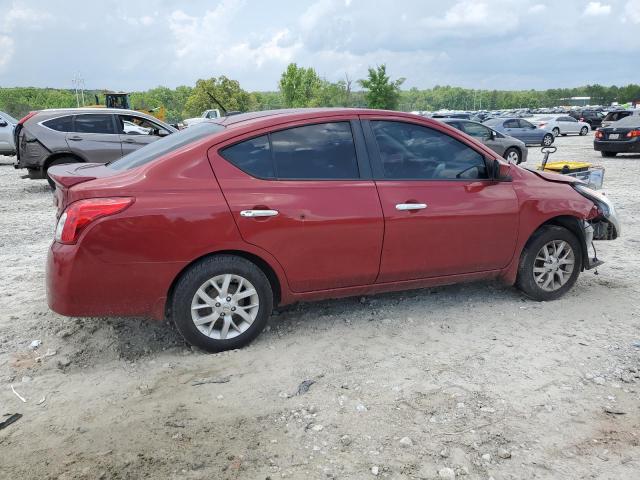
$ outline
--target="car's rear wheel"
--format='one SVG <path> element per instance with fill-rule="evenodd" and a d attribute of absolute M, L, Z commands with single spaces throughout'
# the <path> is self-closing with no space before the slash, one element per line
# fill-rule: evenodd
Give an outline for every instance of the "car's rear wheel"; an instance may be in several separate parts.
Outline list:
<path fill-rule="evenodd" d="M 541 301 L 557 299 L 571 289 L 577 279 L 582 268 L 582 247 L 574 234 L 564 227 L 548 225 L 541 228 L 535 232 L 523 250 L 521 256 L 516 284 L 526 295 L 535 300 Z"/>
<path fill-rule="evenodd" d="M 184 273 L 175 286 L 172 302 L 172 318 L 178 329 L 188 343 L 210 352 L 217 352 L 242 347 L 251 341 L 262 331 L 273 308 L 273 292 L 269 281 L 263 272 L 253 263 L 243 258 L 230 255 L 221 255 L 208 258 L 199 262 Z"/>
<path fill-rule="evenodd" d="M 617 155 L 617 152 L 601 151 L 601 156 L 609 158 L 614 157 Z"/>
<path fill-rule="evenodd" d="M 58 165 L 74 163 L 79 163 L 79 160 L 77 158 L 70 156 L 66 156 L 57 158 L 50 163 L 47 167 L 45 173 L 45 177 L 51 188 L 51 189 L 55 189 L 55 184 L 49 176 L 48 171 L 51 167 Z"/>
<path fill-rule="evenodd" d="M 587 135 L 589 128 L 585 126 L 583 127 L 582 127 L 579 134 L 582 136 L 583 136 Z"/>
<path fill-rule="evenodd" d="M 550 146 L 554 141 L 554 135 L 550 134 L 545 134 L 542 141 L 542 145 L 545 146 Z"/>
<path fill-rule="evenodd" d="M 521 154 L 519 150 L 513 147 L 507 149 L 504 153 L 503 157 L 510 163 L 519 164 L 521 163 Z"/>
<path fill-rule="evenodd" d="M 560 129 L 557 127 L 556 127 L 552 129 L 552 132 L 555 137 L 556 137 L 560 135 Z"/>

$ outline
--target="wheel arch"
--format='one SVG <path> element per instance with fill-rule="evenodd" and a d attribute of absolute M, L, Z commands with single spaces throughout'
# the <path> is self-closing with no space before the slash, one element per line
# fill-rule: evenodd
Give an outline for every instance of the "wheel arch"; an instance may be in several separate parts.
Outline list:
<path fill-rule="evenodd" d="M 171 300 L 175 291 L 175 287 L 181 277 L 192 267 L 196 264 L 208 258 L 223 255 L 231 255 L 239 257 L 249 261 L 258 267 L 266 276 L 271 286 L 273 294 L 273 302 L 274 306 L 278 305 L 282 298 L 282 288 L 281 281 L 273 267 L 265 260 L 256 254 L 241 250 L 220 250 L 205 254 L 195 259 L 183 267 L 177 274 L 173 280 L 167 292 L 164 311 L 165 315 L 168 317 L 170 313 Z"/>
<path fill-rule="evenodd" d="M 78 155 L 71 152 L 56 152 L 47 157 L 43 164 L 43 171 L 47 170 L 51 164 L 51 163 L 60 158 L 67 157 L 71 157 L 76 159 L 80 163 L 84 163 L 86 159 L 84 159 Z"/>
<path fill-rule="evenodd" d="M 582 220 L 577 217 L 569 215 L 560 215 L 548 219 L 534 229 L 525 243 L 520 253 L 520 257 L 521 257 L 525 249 L 532 240 L 533 236 L 542 228 L 546 226 L 557 226 L 565 228 L 575 235 L 579 242 L 581 247 L 581 255 L 583 259 L 581 271 L 584 271 L 584 266 L 588 264 L 588 246 L 586 243 L 586 239 L 584 230 L 582 226 Z"/>

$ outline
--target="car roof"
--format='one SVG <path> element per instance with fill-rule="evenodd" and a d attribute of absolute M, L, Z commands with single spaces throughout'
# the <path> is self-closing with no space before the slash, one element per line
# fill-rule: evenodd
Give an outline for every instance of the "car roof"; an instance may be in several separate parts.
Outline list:
<path fill-rule="evenodd" d="M 146 113 L 129 109 L 109 108 L 95 107 L 97 108 L 87 107 L 77 107 L 75 108 L 61 108 L 43 109 L 38 111 L 38 113 L 67 113 L 71 114 L 76 113 L 92 113 L 96 114 L 113 113 L 125 114 L 138 115 L 143 115 L 150 116 Z"/>

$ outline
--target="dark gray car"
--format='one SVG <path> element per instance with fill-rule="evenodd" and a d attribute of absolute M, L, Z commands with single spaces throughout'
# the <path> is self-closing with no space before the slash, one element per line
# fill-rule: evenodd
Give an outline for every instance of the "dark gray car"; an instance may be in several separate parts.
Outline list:
<path fill-rule="evenodd" d="M 477 139 L 500 155 L 504 158 L 513 163 L 519 164 L 527 161 L 528 150 L 525 143 L 515 138 L 496 131 L 480 123 L 473 121 L 454 118 L 448 118 L 440 120 Z"/>
<path fill-rule="evenodd" d="M 22 124 L 18 124 L 15 130 L 17 161 L 15 168 L 27 168 L 30 178 L 47 178 L 47 169 L 52 166 L 66 163 L 89 162 L 104 163 L 113 161 L 178 130 L 173 127 L 149 115 L 131 110 L 95 108 L 80 108 L 78 109 L 56 109 L 39 111 L 29 116 Z"/>

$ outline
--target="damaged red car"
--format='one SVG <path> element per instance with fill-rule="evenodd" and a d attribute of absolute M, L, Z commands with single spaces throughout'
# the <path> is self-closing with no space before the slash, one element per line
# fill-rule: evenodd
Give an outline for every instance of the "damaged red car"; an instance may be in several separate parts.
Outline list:
<path fill-rule="evenodd" d="M 55 183 L 58 221 L 47 264 L 48 303 L 53 310 L 67 316 L 143 316 L 172 319 L 187 342 L 212 352 L 241 347 L 260 334 L 274 306 L 301 301 L 361 295 L 487 279 L 513 284 L 534 300 L 553 300 L 571 289 L 581 271 L 599 265 L 591 241 L 616 239 L 621 230 L 611 201 L 571 177 L 529 170 L 507 163 L 488 148 L 462 132 L 437 121 L 398 112 L 357 109 L 301 109 L 239 114 L 200 124 L 164 138 L 109 164 L 76 164 L 53 166 L 48 173 Z"/>

